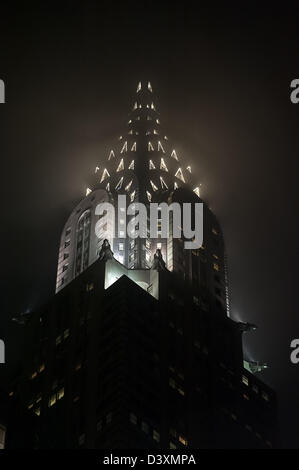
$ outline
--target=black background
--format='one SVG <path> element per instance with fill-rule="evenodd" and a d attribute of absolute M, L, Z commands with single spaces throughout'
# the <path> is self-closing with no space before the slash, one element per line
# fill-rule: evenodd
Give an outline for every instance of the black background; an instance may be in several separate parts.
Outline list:
<path fill-rule="evenodd" d="M 9 319 L 17 313 L 35 308 L 54 292 L 60 230 L 73 207 L 84 195 L 87 181 L 97 164 L 104 160 L 125 125 L 137 83 L 141 79 L 150 80 L 158 98 L 158 108 L 169 139 L 186 163 L 190 162 L 202 185 L 202 195 L 220 219 L 227 245 L 233 318 L 258 324 L 259 330 L 246 336 L 245 351 L 250 358 L 267 362 L 270 368 L 260 376 L 278 392 L 282 446 L 299 448 L 299 366 L 290 363 L 290 341 L 299 336 L 298 299 L 298 201 L 297 192 L 299 141 L 298 135 L 299 105 L 290 103 L 290 81 L 299 77 L 299 8 L 290 2 L 282 8 L 269 3 L 263 6 L 253 2 L 240 2 L 238 7 L 231 5 L 207 7 L 207 2 L 140 2 L 32 2 L 0 4 L 0 76 L 6 83 L 6 105 L 0 105 L 1 210 L 1 264 L 0 337 L 6 341 L 7 365 L 1 366 L 2 372 L 13 365 L 21 353 Z"/>

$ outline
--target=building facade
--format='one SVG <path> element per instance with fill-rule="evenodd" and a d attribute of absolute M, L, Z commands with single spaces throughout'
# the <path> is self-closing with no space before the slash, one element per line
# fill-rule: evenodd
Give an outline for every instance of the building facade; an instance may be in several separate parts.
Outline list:
<path fill-rule="evenodd" d="M 23 371 L 14 383 L 14 394 L 35 417 L 35 447 L 42 448 L 154 449 L 209 448 L 275 448 L 275 393 L 252 372 L 260 369 L 244 362 L 242 336 L 251 325 L 234 322 L 229 316 L 228 291 L 224 243 L 221 228 L 215 216 L 200 198 L 200 184 L 194 184 L 191 166 L 183 164 L 162 130 L 151 83 L 138 83 L 126 134 L 119 138 L 118 147 L 110 151 L 105 165 L 97 166 L 85 197 L 74 210 L 63 228 L 59 252 L 56 293 L 41 309 L 31 315 L 25 327 L 27 342 Z M 181 207 L 184 202 L 203 202 L 203 246 L 193 250 L 184 249 L 184 237 L 175 238 L 171 231 L 164 239 L 159 232 L 160 222 L 158 217 L 158 237 L 133 238 L 123 230 L 122 213 L 117 221 L 117 237 L 113 232 L 113 221 L 108 213 L 98 214 L 97 204 L 110 202 L 118 210 L 118 195 L 124 196 L 129 203 L 176 203 Z"/>

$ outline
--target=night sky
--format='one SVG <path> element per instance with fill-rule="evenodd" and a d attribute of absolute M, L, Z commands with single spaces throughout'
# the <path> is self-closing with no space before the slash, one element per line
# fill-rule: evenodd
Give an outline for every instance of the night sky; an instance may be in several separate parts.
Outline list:
<path fill-rule="evenodd" d="M 162 2 L 146 1 L 114 3 L 104 7 L 101 2 L 75 2 L 25 3 L 21 6 L 1 7 L 0 44 L 0 77 L 6 84 L 6 105 L 0 105 L 1 203 L 1 257 L 0 338 L 6 341 L 7 359 L 6 371 L 20 355 L 9 318 L 26 309 L 34 309 L 54 293 L 60 231 L 73 207 L 84 195 L 88 179 L 97 164 L 105 159 L 125 125 L 138 80 L 150 80 L 158 98 L 158 110 L 169 139 L 186 164 L 190 162 L 202 185 L 202 194 L 222 224 L 228 255 L 232 315 L 234 319 L 256 323 L 260 329 L 246 335 L 245 350 L 252 359 L 268 362 L 270 368 L 259 376 L 278 392 L 282 445 L 299 448 L 299 366 L 290 363 L 290 341 L 299 337 L 298 286 L 298 206 L 299 105 L 290 103 L 290 81 L 299 77 L 299 7 L 282 11 L 272 4 L 266 8 L 250 2 L 237 8 L 206 8 L 206 2 Z"/>

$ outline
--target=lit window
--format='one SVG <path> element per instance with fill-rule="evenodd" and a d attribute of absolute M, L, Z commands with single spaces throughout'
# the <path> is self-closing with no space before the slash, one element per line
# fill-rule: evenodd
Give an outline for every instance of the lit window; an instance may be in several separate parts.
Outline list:
<path fill-rule="evenodd" d="M 30 379 L 32 380 L 37 376 L 37 372 L 36 371 L 31 375 Z"/>
<path fill-rule="evenodd" d="M 133 249 L 135 245 L 135 240 L 131 240 L 130 243 L 130 248 Z"/>
<path fill-rule="evenodd" d="M 45 364 L 41 364 L 39 368 L 39 373 L 43 372 L 45 369 Z"/>
<path fill-rule="evenodd" d="M 129 191 L 132 184 L 132 181 L 134 180 L 132 180 L 126 185 L 125 190 L 128 191 Z"/>
<path fill-rule="evenodd" d="M 189 445 L 188 444 L 187 439 L 184 437 L 180 435 L 178 439 L 180 443 L 184 445 L 185 446 Z"/>
<path fill-rule="evenodd" d="M 59 335 L 56 339 L 56 345 L 59 345 L 61 342 L 61 336 Z"/>
<path fill-rule="evenodd" d="M 178 162 L 178 158 L 175 150 L 173 150 L 171 154 L 171 157 L 176 159 Z"/>
<path fill-rule="evenodd" d="M 134 142 L 131 148 L 131 151 L 136 151 L 136 142 Z"/>
<path fill-rule="evenodd" d="M 135 189 L 130 195 L 130 201 L 133 202 L 135 198 Z"/>
<path fill-rule="evenodd" d="M 39 407 L 35 409 L 34 412 L 37 416 L 40 416 L 40 407 Z"/>
<path fill-rule="evenodd" d="M 93 191 L 89 188 L 87 188 L 86 191 L 86 196 L 87 196 Z"/>
<path fill-rule="evenodd" d="M 134 413 L 130 413 L 130 422 L 135 425 L 137 424 L 137 417 Z"/>
<path fill-rule="evenodd" d="M 101 183 L 108 177 L 110 177 L 110 175 L 106 168 L 105 168 L 102 175 L 100 182 Z"/>
<path fill-rule="evenodd" d="M 124 244 L 123 243 L 119 243 L 119 249 L 121 252 L 124 248 Z"/>
<path fill-rule="evenodd" d="M 200 191 L 199 187 L 197 187 L 193 189 L 193 191 L 199 198 L 200 196 Z"/>
<path fill-rule="evenodd" d="M 150 253 L 146 252 L 146 260 L 148 263 L 151 259 L 151 257 Z"/>
<path fill-rule="evenodd" d="M 160 141 L 158 141 L 158 151 L 161 150 L 162 150 L 163 153 L 165 153 L 165 151 Z"/>
<path fill-rule="evenodd" d="M 57 393 L 57 400 L 59 400 L 63 398 L 64 396 L 64 388 L 61 388 Z"/>
<path fill-rule="evenodd" d="M 185 183 L 185 181 L 183 173 L 181 168 L 178 168 L 177 172 L 175 173 L 175 177 L 176 177 L 181 180 L 181 181 Z"/>
<path fill-rule="evenodd" d="M 121 189 L 123 181 L 124 178 L 122 176 L 115 187 L 116 191 L 117 190 Z"/>
<path fill-rule="evenodd" d="M 162 245 L 162 243 L 157 243 L 157 249 L 161 249 Z"/>
<path fill-rule="evenodd" d="M 64 338 L 64 339 L 68 338 L 68 337 L 70 333 L 69 327 L 68 330 L 67 328 L 64 332 L 64 336 L 63 334 Z"/>
<path fill-rule="evenodd" d="M 168 172 L 168 169 L 163 158 L 161 158 L 160 169 Z"/>
<path fill-rule="evenodd" d="M 218 233 L 216 229 L 214 228 L 212 228 L 212 233 L 215 235 L 219 234 Z"/>
<path fill-rule="evenodd" d="M 152 198 L 152 196 L 150 192 L 148 191 L 146 191 L 146 194 L 149 202 L 151 202 Z"/>
<path fill-rule="evenodd" d="M 244 383 L 247 387 L 249 385 L 249 381 L 247 376 L 243 375 L 242 378 L 243 385 Z"/>
<path fill-rule="evenodd" d="M 266 392 L 262 392 L 262 397 L 265 401 L 269 401 L 269 397 L 267 393 Z"/>
<path fill-rule="evenodd" d="M 152 142 L 148 142 L 148 151 L 154 151 L 154 148 L 152 144 L 150 143 Z"/>
<path fill-rule="evenodd" d="M 162 189 L 164 189 L 164 186 L 167 190 L 168 188 L 168 187 L 166 183 L 163 178 L 163 177 L 160 176 L 160 181 Z"/>
<path fill-rule="evenodd" d="M 213 269 L 218 272 L 219 270 L 219 265 L 217 263 L 213 263 Z"/>
<path fill-rule="evenodd" d="M 192 166 L 188 166 L 186 168 L 188 172 L 189 170 L 190 174 L 192 172 L 191 167 Z"/>
<path fill-rule="evenodd" d="M 157 441 L 155 442 L 160 442 L 160 435 L 158 431 L 154 430 L 153 431 L 153 440 Z"/>
<path fill-rule="evenodd" d="M 115 158 L 115 154 L 113 150 L 111 150 L 109 155 L 108 160 L 112 159 L 110 158 Z"/>
<path fill-rule="evenodd" d="M 134 170 L 134 160 L 132 160 L 128 168 L 130 170 Z"/>
<path fill-rule="evenodd" d="M 152 160 L 150 160 L 149 163 L 149 169 L 156 169 L 156 168 Z"/>
<path fill-rule="evenodd" d="M 218 260 L 220 258 L 215 254 L 213 254 L 213 257 Z"/>
<path fill-rule="evenodd" d="M 158 187 L 154 184 L 152 180 L 150 180 L 150 181 L 153 191 L 158 191 Z"/>
<path fill-rule="evenodd" d="M 56 403 L 56 394 L 53 394 L 49 399 L 49 401 L 48 406 L 51 407 Z"/>
<path fill-rule="evenodd" d="M 1 425 L 0 426 L 0 450 L 5 448 L 5 441 L 6 431 L 6 427 L 5 427 Z"/>
<path fill-rule="evenodd" d="M 127 153 L 127 141 L 126 141 L 123 146 L 120 152 L 121 153 L 125 152 L 126 151 Z"/>
<path fill-rule="evenodd" d="M 152 83 L 148 82 L 148 89 L 151 93 L 153 91 L 152 88 L 151 84 Z"/>
<path fill-rule="evenodd" d="M 124 170 L 124 162 L 123 158 L 121 159 L 116 171 L 117 172 Z"/>
<path fill-rule="evenodd" d="M 119 231 L 120 238 L 124 238 L 125 236 L 125 232 L 122 230 Z"/>

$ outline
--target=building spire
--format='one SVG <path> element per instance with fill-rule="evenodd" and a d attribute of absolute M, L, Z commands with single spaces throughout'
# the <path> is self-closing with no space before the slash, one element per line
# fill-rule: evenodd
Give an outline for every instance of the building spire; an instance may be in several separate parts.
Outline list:
<path fill-rule="evenodd" d="M 160 197 L 161 193 L 183 187 L 195 188 L 194 193 L 199 197 L 199 185 L 197 181 L 193 181 L 190 164 L 183 165 L 180 157 L 169 141 L 161 125 L 157 102 L 152 85 L 150 81 L 138 81 L 133 99 L 128 118 L 126 131 L 120 136 L 116 145 L 109 151 L 107 161 L 96 167 L 101 170 L 94 173 L 96 179 L 95 186 L 106 187 L 108 181 L 110 190 L 121 194 L 127 192 L 126 188 L 130 188 L 131 200 L 133 196 L 140 202 L 147 202 Z"/>

